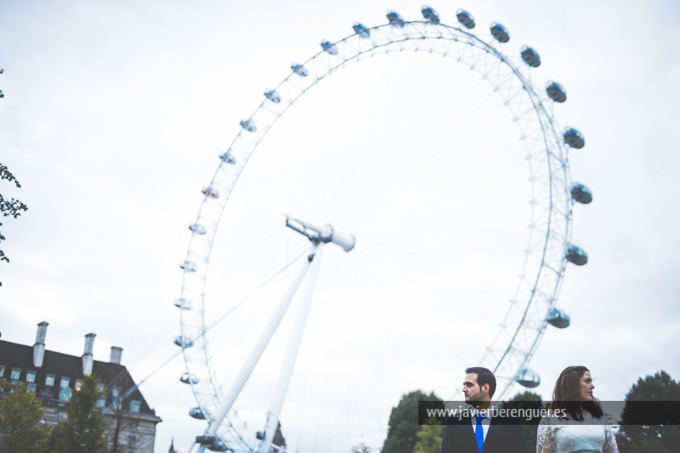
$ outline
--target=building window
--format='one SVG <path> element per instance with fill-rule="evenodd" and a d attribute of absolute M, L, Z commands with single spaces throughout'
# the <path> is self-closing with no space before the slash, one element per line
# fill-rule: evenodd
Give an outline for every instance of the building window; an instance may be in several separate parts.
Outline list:
<path fill-rule="evenodd" d="M 26 382 L 29 383 L 33 383 L 35 382 L 36 372 L 34 371 L 27 371 L 26 376 Z"/>
<path fill-rule="evenodd" d="M 34 383 L 28 383 L 27 386 L 29 389 L 35 392 L 36 390 L 36 384 Z"/>
<path fill-rule="evenodd" d="M 0 378 L 4 376 L 5 366 L 0 366 Z"/>
<path fill-rule="evenodd" d="M 64 389 L 63 387 L 59 394 L 59 400 L 62 401 L 66 401 L 66 402 L 70 400 L 72 396 L 72 391 L 70 388 L 66 387 Z"/>
<path fill-rule="evenodd" d="M 11 375 L 10 379 L 14 380 L 18 380 L 20 379 L 21 369 L 17 368 L 12 368 L 11 373 Z"/>
<path fill-rule="evenodd" d="M 141 412 L 140 411 L 141 402 L 136 400 L 132 400 L 131 402 L 130 400 L 130 412 L 137 413 Z"/>
<path fill-rule="evenodd" d="M 43 387 L 40 392 L 39 396 L 42 398 L 50 398 L 50 399 L 54 398 L 54 393 L 52 389 L 48 387 Z"/>
<path fill-rule="evenodd" d="M 104 384 L 102 383 L 98 383 L 97 385 L 97 389 L 99 392 L 103 392 L 104 390 Z"/>
<path fill-rule="evenodd" d="M 57 416 L 59 420 L 63 420 L 67 418 L 67 413 L 63 411 L 59 411 L 61 412 L 58 412 Z"/>
<path fill-rule="evenodd" d="M 96 402 L 96 408 L 104 408 L 106 404 L 106 397 L 104 396 L 100 397 L 99 397 Z"/>
<path fill-rule="evenodd" d="M 68 387 L 70 382 L 70 378 L 68 377 L 62 377 L 61 379 L 60 386 L 62 389 Z"/>
<path fill-rule="evenodd" d="M 49 374 L 47 376 L 46 374 L 45 385 L 48 386 L 53 386 L 55 381 L 55 375 Z"/>
<path fill-rule="evenodd" d="M 79 379 L 75 381 L 75 389 L 76 391 L 80 391 L 82 387 L 82 381 L 83 380 Z"/>

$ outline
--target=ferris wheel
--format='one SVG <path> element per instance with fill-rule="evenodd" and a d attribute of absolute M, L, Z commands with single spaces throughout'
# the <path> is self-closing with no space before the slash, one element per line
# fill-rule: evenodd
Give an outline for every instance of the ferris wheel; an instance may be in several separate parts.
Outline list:
<path fill-rule="evenodd" d="M 571 319 L 555 306 L 567 263 L 586 265 L 587 253 L 570 241 L 573 203 L 589 204 L 593 197 L 588 187 L 570 180 L 568 149 L 585 147 L 584 137 L 575 127 L 559 128 L 553 114 L 554 105 L 567 101 L 566 91 L 558 82 L 548 81 L 544 88 L 533 85 L 531 71 L 542 65 L 538 51 L 524 45 L 516 58 L 502 52 L 511 35 L 503 25 L 492 22 L 487 36 L 471 32 L 478 25 L 470 12 L 458 10 L 456 26 L 443 24 L 434 8 L 422 7 L 423 20 L 407 21 L 394 11 L 387 12 L 388 24 L 371 27 L 355 22 L 352 34 L 336 42 L 321 41 L 321 50 L 307 61 L 292 64 L 290 74 L 275 88 L 265 91 L 262 103 L 240 123 L 240 129 L 227 150 L 219 155 L 217 170 L 201 191 L 203 195 L 184 262 L 181 297 L 175 302 L 180 314 L 181 332 L 174 342 L 182 348 L 187 371 L 179 380 L 190 386 L 197 402 L 190 415 L 209 424 L 194 445 L 200 451 L 286 451 L 279 426 L 284 402 L 289 400 L 303 338 L 339 338 L 348 330 L 347 319 L 369 317 L 372 302 L 386 305 L 358 336 L 356 351 L 365 350 L 390 335 L 390 314 L 405 299 L 419 299 L 418 308 L 438 303 L 432 331 L 456 324 L 455 332 L 439 334 L 421 328 L 418 337 L 444 338 L 483 331 L 482 340 L 473 339 L 470 358 L 494 371 L 498 381 L 497 400 L 505 397 L 517 384 L 531 389 L 541 384 L 539 375 L 527 367 L 548 327 L 567 328 Z M 312 88 L 321 92 L 330 76 L 381 57 L 392 72 L 376 72 L 373 83 L 382 90 L 383 102 L 335 97 L 333 106 L 346 101 L 345 109 L 331 114 L 329 105 L 303 97 Z M 392 62 L 390 58 L 407 54 L 453 66 L 460 78 L 445 78 L 422 87 L 412 78 L 407 91 L 395 92 L 388 82 L 415 65 L 413 60 Z M 351 306 L 345 319 L 328 308 L 325 325 L 316 324 L 316 337 L 308 322 L 313 299 L 323 299 L 327 306 Z M 256 403 L 236 407 L 235 403 L 264 361 L 270 365 L 245 399 Z M 427 103 L 437 97 L 441 110 L 430 117 L 419 111 L 411 92 Z M 319 349 L 310 370 L 324 372 L 323 351 L 339 351 L 341 340 Z M 379 370 L 389 368 L 378 352 L 370 361 Z M 358 68 L 345 83 L 365 84 Z M 310 372 L 311 379 L 299 387 L 309 393 L 318 373 Z M 303 141 L 311 129 L 328 139 Z M 403 340 L 403 360 L 408 360 L 411 340 Z M 294 299 L 299 301 L 296 315 L 285 316 Z M 360 130 L 375 135 L 363 141 L 353 138 Z M 404 308 L 405 316 L 417 317 L 412 306 Z M 211 328 L 238 316 L 227 328 Z M 485 102 L 471 100 L 477 92 L 486 95 Z M 282 345 L 265 360 L 272 344 Z M 295 105 L 308 112 L 295 117 Z M 334 320 L 346 326 L 332 332 Z M 341 380 L 349 382 L 356 376 L 349 372 Z M 392 337 L 383 347 L 400 343 Z M 311 423 L 300 414 L 301 427 Z M 419 74 L 434 77 L 428 68 Z M 399 120 L 404 110 L 411 116 Z M 441 296 L 446 303 L 432 302 Z M 272 127 L 281 120 L 280 131 Z"/>

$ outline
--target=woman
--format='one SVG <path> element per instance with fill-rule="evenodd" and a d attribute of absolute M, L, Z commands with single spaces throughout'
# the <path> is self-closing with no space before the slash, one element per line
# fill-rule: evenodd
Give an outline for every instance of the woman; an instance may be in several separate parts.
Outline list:
<path fill-rule="evenodd" d="M 593 395 L 593 389 L 592 378 L 588 369 L 582 366 L 571 366 L 562 371 L 556 383 L 553 394 L 553 400 L 549 408 L 552 412 L 552 416 L 544 417 L 538 427 L 537 442 L 537 453 L 571 453 L 575 452 L 590 453 L 619 453 L 613 431 L 604 418 L 602 407 Z"/>

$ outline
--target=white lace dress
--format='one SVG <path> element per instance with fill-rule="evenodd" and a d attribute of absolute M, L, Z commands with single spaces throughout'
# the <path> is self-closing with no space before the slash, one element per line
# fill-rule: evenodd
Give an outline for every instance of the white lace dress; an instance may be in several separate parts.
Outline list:
<path fill-rule="evenodd" d="M 604 418 L 596 419 L 590 413 L 586 413 L 582 422 L 554 417 L 544 417 L 538 426 L 536 453 L 619 453 L 613 431 Z"/>

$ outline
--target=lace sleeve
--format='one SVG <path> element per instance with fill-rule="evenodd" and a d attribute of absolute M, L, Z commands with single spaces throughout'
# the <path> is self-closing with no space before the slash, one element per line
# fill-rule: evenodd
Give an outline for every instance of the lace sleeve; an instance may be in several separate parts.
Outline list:
<path fill-rule="evenodd" d="M 603 453 L 619 453 L 617 445 L 615 436 L 612 429 L 610 425 L 605 425 L 605 442 L 602 449 Z"/>
<path fill-rule="evenodd" d="M 555 453 L 554 427 L 549 423 L 549 419 L 544 417 L 541 421 L 538 427 L 537 434 L 537 438 L 536 453 Z M 618 453 L 617 451 L 614 453 Z"/>

